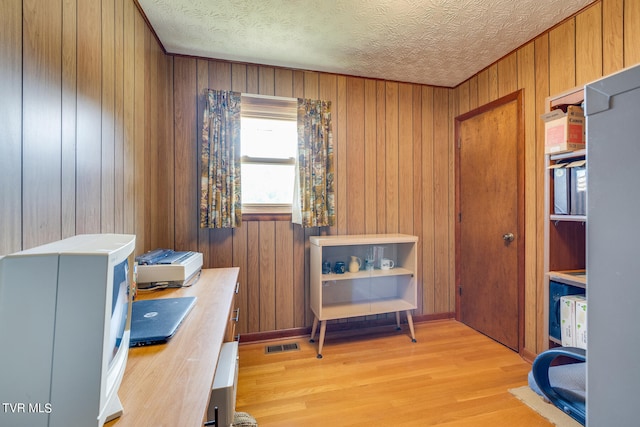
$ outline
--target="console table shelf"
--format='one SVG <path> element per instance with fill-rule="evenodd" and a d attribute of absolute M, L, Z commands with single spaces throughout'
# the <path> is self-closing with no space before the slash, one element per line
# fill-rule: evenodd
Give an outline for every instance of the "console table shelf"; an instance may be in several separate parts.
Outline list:
<path fill-rule="evenodd" d="M 361 316 L 363 312 L 369 312 L 386 313 L 390 312 L 411 310 L 416 308 L 412 305 L 401 299 L 387 299 L 383 300 L 377 300 L 373 302 L 345 303 L 339 304 L 329 304 L 324 306 L 325 315 L 329 318 L 345 318 L 357 316 Z"/>
<path fill-rule="evenodd" d="M 413 276 L 414 272 L 405 268 L 398 267 L 390 270 L 379 270 L 375 269 L 372 271 L 361 270 L 355 273 L 346 272 L 343 274 L 337 274 L 333 273 L 327 274 L 322 274 L 321 281 L 326 282 L 333 281 L 350 280 L 361 278 L 366 278 L 366 279 L 378 277 L 383 277 L 407 275 Z"/>

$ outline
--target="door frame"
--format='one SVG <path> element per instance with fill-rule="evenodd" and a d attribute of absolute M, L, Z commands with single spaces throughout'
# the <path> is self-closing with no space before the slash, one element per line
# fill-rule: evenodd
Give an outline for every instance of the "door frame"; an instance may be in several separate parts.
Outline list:
<path fill-rule="evenodd" d="M 461 203 L 460 187 L 461 183 L 460 172 L 460 129 L 462 122 L 476 116 L 501 106 L 515 101 L 517 105 L 517 117 L 518 121 L 517 128 L 516 154 L 517 172 L 517 238 L 516 242 L 518 254 L 517 259 L 517 272 L 518 328 L 518 350 L 519 354 L 524 348 L 525 340 L 525 227 L 525 164 L 524 160 L 525 144 L 524 114 L 523 107 L 523 89 L 517 91 L 493 101 L 466 113 L 460 115 L 455 118 L 455 160 L 455 283 L 455 317 L 457 321 L 461 321 L 460 272 L 461 244 L 460 245 L 461 233 L 460 215 Z"/>

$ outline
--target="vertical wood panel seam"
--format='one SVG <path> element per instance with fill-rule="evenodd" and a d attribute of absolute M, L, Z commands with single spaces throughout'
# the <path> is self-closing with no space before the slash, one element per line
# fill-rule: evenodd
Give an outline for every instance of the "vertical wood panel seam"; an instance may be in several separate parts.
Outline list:
<path fill-rule="evenodd" d="M 104 86 L 103 75 L 103 57 L 104 53 L 103 46 L 103 41 L 104 33 L 102 29 L 103 22 L 103 18 L 102 1 L 100 3 L 100 41 L 99 45 L 100 53 L 99 51 L 100 65 L 100 104 L 102 107 Z M 101 232 L 103 228 L 102 207 L 102 195 L 104 187 L 103 181 L 102 158 L 100 162 L 101 170 L 99 175 L 100 185 L 100 192 L 98 212 L 100 212 L 99 219 L 99 229 Z M 103 127 L 103 121 L 102 112 L 101 110 L 100 119 L 100 134 L 102 137 Z M 100 152 L 102 153 L 104 143 L 101 136 L 100 141 Z"/>
<path fill-rule="evenodd" d="M 604 22 L 605 14 L 604 7 L 601 2 L 600 13 L 600 28 L 601 46 L 600 48 L 603 53 L 600 58 L 601 62 L 601 68 L 603 75 L 605 72 L 605 57 L 604 53 L 605 35 L 605 27 Z"/>
<path fill-rule="evenodd" d="M 630 0 L 622 0 L 622 32 L 621 36 L 622 40 L 622 64 L 624 68 L 627 65 L 625 60 L 626 58 L 626 53 L 625 32 L 626 24 L 625 20 L 626 16 L 625 17 L 626 2 Z"/>
<path fill-rule="evenodd" d="M 573 79 L 573 83 L 572 87 L 575 87 L 577 83 L 577 73 L 575 69 L 578 62 L 577 53 L 577 20 L 575 15 L 571 18 L 573 21 L 573 29 L 572 27 L 573 33 L 573 58 L 574 66 Z"/>
<path fill-rule="evenodd" d="M 64 121 L 63 117 L 64 113 L 64 62 L 64 32 L 65 28 L 64 13 L 64 1 L 61 1 L 59 6 L 60 10 L 61 23 L 60 28 L 60 38 L 61 42 L 59 48 L 59 54 L 61 59 L 60 64 L 60 113 L 61 118 L 60 135 L 61 146 L 60 157 L 60 178 L 61 186 L 64 187 L 64 144 Z M 59 223 L 61 238 L 64 233 L 64 192 L 61 187 L 60 196 L 60 219 Z M 24 61 L 24 44 L 22 55 Z M 22 8 L 22 13 L 24 13 L 24 8 Z"/>

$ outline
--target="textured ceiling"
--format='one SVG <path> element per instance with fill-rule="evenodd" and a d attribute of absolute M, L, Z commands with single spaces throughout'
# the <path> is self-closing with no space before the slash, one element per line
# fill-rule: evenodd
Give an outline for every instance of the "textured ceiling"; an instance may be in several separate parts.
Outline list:
<path fill-rule="evenodd" d="M 595 0 L 137 0 L 167 52 L 172 53 L 228 60 L 448 87 L 454 87 L 502 57 Z"/>

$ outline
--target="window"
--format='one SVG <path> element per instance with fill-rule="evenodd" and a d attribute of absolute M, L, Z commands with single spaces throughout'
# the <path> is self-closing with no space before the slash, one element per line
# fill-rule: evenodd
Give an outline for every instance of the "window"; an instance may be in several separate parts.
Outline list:
<path fill-rule="evenodd" d="M 241 172 L 243 213 L 290 213 L 293 199 L 295 170 L 295 160 L 297 149 L 297 99 L 271 97 L 242 94 L 241 115 Z"/>

